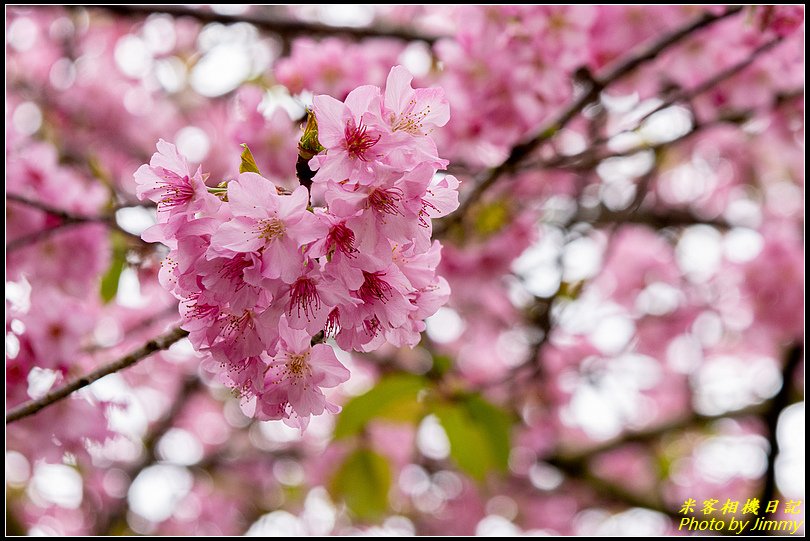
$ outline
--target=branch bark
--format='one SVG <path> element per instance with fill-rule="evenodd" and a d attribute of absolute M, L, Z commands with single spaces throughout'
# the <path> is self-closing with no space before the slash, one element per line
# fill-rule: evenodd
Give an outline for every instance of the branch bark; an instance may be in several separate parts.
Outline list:
<path fill-rule="evenodd" d="M 656 58 L 661 53 L 701 29 L 740 12 L 743 6 L 734 6 L 719 14 L 705 14 L 692 22 L 650 44 L 646 48 L 622 61 L 603 75 L 595 78 L 581 94 L 553 120 L 541 128 L 534 136 L 512 148 L 511 152 L 504 162 L 484 172 L 471 192 L 455 212 L 438 224 L 434 230 L 436 237 L 446 233 L 449 228 L 461 221 L 466 213 L 501 176 L 512 171 L 529 155 L 543 143 L 551 138 L 579 114 L 587 105 L 596 100 L 602 90 L 632 72 L 640 66 Z"/>
<path fill-rule="evenodd" d="M 766 472 L 760 497 L 760 501 L 764 504 L 774 499 L 777 490 L 776 483 L 776 460 L 779 450 L 777 431 L 779 417 L 782 411 L 790 405 L 790 397 L 793 386 L 791 379 L 803 357 L 803 343 L 794 343 L 788 349 L 785 355 L 785 360 L 782 372 L 782 385 L 776 396 L 770 401 L 770 406 L 764 414 L 763 419 L 766 425 L 768 442 L 769 447 Z M 749 522 L 745 533 L 750 534 L 754 522 Z"/>
<path fill-rule="evenodd" d="M 302 36 L 329 36 L 338 35 L 357 40 L 369 38 L 391 38 L 409 41 L 422 41 L 432 44 L 440 37 L 411 31 L 404 28 L 380 26 L 360 27 L 335 26 L 319 23 L 279 18 L 268 18 L 250 15 L 230 15 L 181 6 L 156 5 L 152 6 L 142 5 L 87 5 L 85 6 L 66 6 L 70 9 L 82 8 L 89 9 L 101 9 L 119 15 L 131 17 L 145 17 L 152 14 L 163 13 L 176 17 L 188 17 L 193 18 L 204 24 L 211 23 L 231 24 L 238 23 L 248 23 L 264 31 L 274 33 L 286 39 Z"/>
<path fill-rule="evenodd" d="M 145 243 L 140 237 L 121 228 L 116 221 L 114 215 L 98 216 L 91 216 L 75 214 L 14 193 L 6 193 L 6 200 L 28 206 L 42 211 L 59 218 L 62 222 L 53 227 L 37 231 L 14 239 L 6 244 L 6 252 L 10 253 L 19 249 L 44 240 L 57 233 L 71 227 L 86 224 L 102 224 L 121 233 L 127 237 L 141 243 Z"/>
<path fill-rule="evenodd" d="M 557 468 L 573 479 L 584 482 L 599 494 L 628 505 L 654 510 L 675 519 L 684 518 L 676 510 L 667 508 L 661 501 L 652 501 L 603 479 L 592 473 L 588 466 L 591 459 L 602 453 L 608 452 L 633 443 L 648 443 L 670 433 L 676 433 L 690 428 L 703 426 L 712 422 L 724 419 L 758 416 L 764 416 L 769 419 L 778 419 L 778 415 L 788 404 L 787 400 L 778 396 L 768 402 L 716 415 L 705 415 L 694 413 L 688 417 L 660 425 L 651 429 L 628 433 L 585 450 L 572 452 L 561 449 L 544 459 L 545 462 Z M 762 501 L 774 498 L 772 491 L 775 484 L 767 481 L 773 477 L 767 474 Z M 787 363 L 785 373 L 792 372 L 797 367 L 797 361 Z M 801 346 L 798 346 L 798 356 L 793 348 L 789 355 L 790 359 L 801 358 Z M 775 423 L 772 428 L 768 420 L 770 434 L 775 434 Z"/>
<path fill-rule="evenodd" d="M 86 375 L 72 381 L 36 400 L 31 400 L 11 409 L 6 415 L 6 425 L 10 424 L 24 418 L 35 414 L 41 410 L 67 397 L 74 392 L 89 385 L 98 379 L 128 367 L 158 351 L 165 350 L 174 343 L 188 335 L 188 331 L 177 327 L 151 340 L 133 352 L 95 370 Z"/>

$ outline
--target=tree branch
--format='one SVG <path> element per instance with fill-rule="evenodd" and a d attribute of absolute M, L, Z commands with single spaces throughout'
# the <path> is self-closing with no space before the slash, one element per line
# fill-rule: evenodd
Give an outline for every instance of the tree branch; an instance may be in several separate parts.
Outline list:
<path fill-rule="evenodd" d="M 86 375 L 72 381 L 36 400 L 31 400 L 11 409 L 6 415 L 6 425 L 35 414 L 46 407 L 65 398 L 74 392 L 86 386 L 103 377 L 128 367 L 156 352 L 164 350 L 176 342 L 188 335 L 188 331 L 177 327 L 151 340 L 131 353 L 93 371 Z"/>
<path fill-rule="evenodd" d="M 780 414 L 790 403 L 790 395 L 793 387 L 791 379 L 803 357 L 803 343 L 794 343 L 788 349 L 785 355 L 785 360 L 782 372 L 782 385 L 776 396 L 770 401 L 770 406 L 764 414 L 763 419 L 767 428 L 767 436 L 769 448 L 766 471 L 760 499 L 764 503 L 773 500 L 776 493 L 776 459 L 779 452 L 777 433 L 778 422 Z M 745 531 L 750 532 L 750 527 Z M 753 523 L 748 524 L 752 527 Z"/>
<path fill-rule="evenodd" d="M 735 76 L 751 65 L 763 54 L 769 51 L 779 44 L 783 42 L 784 38 L 780 36 L 761 45 L 752 51 L 748 57 L 741 61 L 717 73 L 691 89 L 680 89 L 673 94 L 652 110 L 644 114 L 637 122 L 637 128 L 646 120 L 656 113 L 673 105 L 679 102 L 687 102 L 704 93 L 710 90 L 722 82 Z"/>
<path fill-rule="evenodd" d="M 777 396 L 771 401 L 716 415 L 705 415 L 694 413 L 689 417 L 667 423 L 642 431 L 630 432 L 608 441 L 581 451 L 572 452 L 559 449 L 543 461 L 557 468 L 572 478 L 583 482 L 590 486 L 599 494 L 632 506 L 650 509 L 664 514 L 672 518 L 680 519 L 684 517 L 676 511 L 668 508 L 659 501 L 651 501 L 601 478 L 592 473 L 588 466 L 590 460 L 600 454 L 617 449 L 633 443 L 645 443 L 656 440 L 669 433 L 676 433 L 694 427 L 703 426 L 712 422 L 724 419 L 766 415 L 776 410 L 776 417 L 789 404 Z M 786 366 L 786 373 L 796 369 L 797 360 L 790 367 Z M 790 359 L 801 358 L 801 346 L 797 347 L 799 354 Z M 772 492 L 769 498 L 760 499 L 766 501 L 773 498 Z M 791 355 L 795 355 L 795 349 L 791 349 Z M 767 496 L 767 491 L 762 492 Z"/>
<path fill-rule="evenodd" d="M 581 211 L 573 218 L 573 223 L 582 222 L 596 226 L 627 223 L 646 225 L 654 229 L 662 229 L 668 227 L 680 227 L 700 224 L 707 225 L 723 230 L 729 229 L 733 226 L 724 220 L 716 218 L 701 217 L 690 211 L 677 209 L 662 211 L 649 211 L 627 212 L 625 210 L 617 211 L 602 208 L 600 212 L 594 216 L 590 216 L 587 211 Z"/>
<path fill-rule="evenodd" d="M 687 102 L 712 88 L 721 82 L 736 75 L 753 63 L 759 56 L 782 42 L 782 38 L 777 38 L 755 49 L 748 58 L 720 72 L 692 89 L 679 91 L 640 118 L 634 128 L 625 130 L 610 136 L 592 141 L 589 145 L 589 149 L 576 154 L 559 156 L 549 160 L 526 164 L 525 168 L 590 168 L 607 158 L 628 156 L 646 150 L 657 150 L 687 138 L 701 129 L 723 123 L 739 123 L 749 120 L 757 110 L 748 110 L 737 112 L 728 112 L 713 120 L 701 123 L 695 122 L 693 129 L 678 138 L 653 145 L 641 145 L 622 151 L 600 155 L 596 155 L 597 148 L 620 136 L 633 133 L 640 129 L 644 121 L 656 113 L 679 102 Z M 803 94 L 803 89 L 777 95 L 772 107 L 777 107 L 791 98 Z"/>
<path fill-rule="evenodd" d="M 6 193 L 6 199 L 15 202 L 37 209 L 67 221 L 94 222 L 100 222 L 105 223 L 115 219 L 113 216 L 87 216 L 74 214 L 66 210 L 51 206 L 45 203 L 38 201 L 13 193 Z"/>
<path fill-rule="evenodd" d="M 104 225 L 121 233 L 131 239 L 136 240 L 140 243 L 144 242 L 139 236 L 123 229 L 116 222 L 114 215 L 100 216 L 90 216 L 74 214 L 62 209 L 12 193 L 6 193 L 6 200 L 25 205 L 37 209 L 61 219 L 62 222 L 52 227 L 21 236 L 11 241 L 6 244 L 6 252 L 9 253 L 19 249 L 44 240 L 56 233 L 65 229 L 79 225 L 96 223 Z"/>
<path fill-rule="evenodd" d="M 327 36 L 338 35 L 357 40 L 369 38 L 391 38 L 409 41 L 422 41 L 432 44 L 440 37 L 438 36 L 414 32 L 404 28 L 383 26 L 361 27 L 335 26 L 319 23 L 282 18 L 268 18 L 250 15 L 230 15 L 181 6 L 157 5 L 153 6 L 137 5 L 92 5 L 88 6 L 65 6 L 69 9 L 83 8 L 88 9 L 101 9 L 119 15 L 130 17 L 145 17 L 152 14 L 163 13 L 176 17 L 191 17 L 204 24 L 211 23 L 231 24 L 238 23 L 248 23 L 264 31 L 274 33 L 286 39 L 302 36 Z"/>
<path fill-rule="evenodd" d="M 597 99 L 601 91 L 645 63 L 655 59 L 660 53 L 701 29 L 740 12 L 743 6 L 733 6 L 721 14 L 707 13 L 692 22 L 654 42 L 638 53 L 629 57 L 600 77 L 596 77 L 589 85 L 587 90 L 583 92 L 553 120 L 541 128 L 534 136 L 512 148 L 511 152 L 503 163 L 484 172 L 468 196 L 455 212 L 440 222 L 434 230 L 437 237 L 443 234 L 452 226 L 460 222 L 468 211 L 501 176 L 512 171 L 532 152 L 562 129 L 590 103 Z"/>
<path fill-rule="evenodd" d="M 681 431 L 698 426 L 702 426 L 718 420 L 762 415 L 770 407 L 769 402 L 748 406 L 747 407 L 718 414 L 708 415 L 693 413 L 686 418 L 678 419 L 647 429 L 625 433 L 615 438 L 579 451 L 571 451 L 564 449 L 558 449 L 548 458 L 544 460 L 550 464 L 557 466 L 564 463 L 579 463 L 586 462 L 599 454 L 618 449 L 628 444 L 635 443 L 644 443 L 653 441 L 667 434 Z"/>

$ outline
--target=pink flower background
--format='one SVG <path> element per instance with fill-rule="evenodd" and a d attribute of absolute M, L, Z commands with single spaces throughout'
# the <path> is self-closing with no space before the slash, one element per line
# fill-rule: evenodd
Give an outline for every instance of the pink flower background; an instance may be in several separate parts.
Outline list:
<path fill-rule="evenodd" d="M 746 500 L 781 501 L 773 520 L 803 520 L 805 511 L 786 515 L 786 503 L 804 499 L 804 9 L 800 6 L 359 6 L 6 7 L 6 456 L 7 535 L 255 535 L 436 534 L 672 535 L 685 515 L 703 520 L 702 501 L 719 499 L 714 519 L 749 519 L 741 510 Z M 135 352 L 131 363 L 88 385 L 81 378 Z M 302 149 L 308 110 L 317 123 L 318 149 Z M 73 382 L 82 388 L 56 400 L 49 394 Z M 694 514 L 678 512 L 690 497 L 699 502 Z M 740 501 L 740 512 L 721 513 L 725 501 Z M 41 411 L 18 413 L 43 401 Z"/>

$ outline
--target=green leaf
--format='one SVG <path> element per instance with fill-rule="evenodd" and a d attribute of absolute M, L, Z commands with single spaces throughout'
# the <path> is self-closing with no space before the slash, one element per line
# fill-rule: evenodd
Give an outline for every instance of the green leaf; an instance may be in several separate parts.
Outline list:
<path fill-rule="evenodd" d="M 247 144 L 241 144 L 243 151 L 241 157 L 241 162 L 239 168 L 239 173 L 250 172 L 261 174 L 253 156 Z"/>
<path fill-rule="evenodd" d="M 495 468 L 501 471 L 506 471 L 511 447 L 510 440 L 512 421 L 510 414 L 501 408 L 489 402 L 478 394 L 470 395 L 464 403 L 471 418 L 475 420 L 479 428 L 486 436 L 494 463 Z"/>
<path fill-rule="evenodd" d="M 446 433 L 450 443 L 450 455 L 461 470 L 478 480 L 482 480 L 491 468 L 493 460 L 488 449 L 488 444 L 483 433 L 470 418 L 461 404 L 442 403 L 435 406 L 434 411 Z"/>
<path fill-rule="evenodd" d="M 430 374 L 437 379 L 441 378 L 445 374 L 452 368 L 453 364 L 453 360 L 449 356 L 437 354 L 433 356 L 433 364 L 430 370 Z"/>
<path fill-rule="evenodd" d="M 330 490 L 335 499 L 344 501 L 349 509 L 361 519 L 374 519 L 383 515 L 388 509 L 388 493 L 390 489 L 392 476 L 390 465 L 384 457 L 372 451 L 365 449 L 358 449 L 348 456 L 335 475 L 330 485 Z"/>
<path fill-rule="evenodd" d="M 409 374 L 395 374 L 380 380 L 377 385 L 364 394 L 354 398 L 344 405 L 342 411 L 337 420 L 334 433 L 334 438 L 344 438 L 358 433 L 373 419 L 380 418 L 397 421 L 415 422 L 422 416 L 423 406 L 418 399 L 418 394 L 426 388 L 427 382 L 424 378 Z"/>
<path fill-rule="evenodd" d="M 307 110 L 307 122 L 304 129 L 304 132 L 299 142 L 298 148 L 299 152 L 299 156 L 305 160 L 308 160 L 325 149 L 318 140 L 318 126 L 316 116 L 312 110 Z"/>
<path fill-rule="evenodd" d="M 478 395 L 470 395 L 453 403 L 445 402 L 437 403 L 432 411 L 438 418 L 448 437 L 450 444 L 450 455 L 460 469 L 479 481 L 484 479 L 490 471 L 504 471 L 508 465 L 511 421 L 509 415 L 499 408 L 491 404 Z"/>
<path fill-rule="evenodd" d="M 122 234 L 116 231 L 111 231 L 110 236 L 110 240 L 112 251 L 111 263 L 108 269 L 101 279 L 100 286 L 100 295 L 104 303 L 108 303 L 115 298 L 118 290 L 120 276 L 126 264 L 127 243 Z"/>

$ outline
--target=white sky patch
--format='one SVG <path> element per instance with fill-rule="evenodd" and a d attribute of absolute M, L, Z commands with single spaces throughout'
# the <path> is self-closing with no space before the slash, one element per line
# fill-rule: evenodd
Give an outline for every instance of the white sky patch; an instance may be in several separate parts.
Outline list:
<path fill-rule="evenodd" d="M 512 264 L 512 271 L 524 278 L 523 283 L 527 291 L 537 296 L 546 297 L 552 295 L 558 290 L 562 275 L 562 271 L 559 262 L 560 254 L 563 247 L 563 235 L 559 229 L 552 227 L 541 227 L 540 240 L 525 250 Z"/>
<path fill-rule="evenodd" d="M 701 443 L 695 451 L 696 466 L 702 478 L 710 482 L 725 483 L 736 477 L 741 477 L 749 479 L 756 479 L 764 474 L 767 466 L 766 442 L 761 436 L 720 436 L 711 438 Z"/>
<path fill-rule="evenodd" d="M 722 251 L 722 236 L 717 230 L 709 226 L 697 225 L 686 229 L 679 240 L 676 249 L 676 259 L 681 270 L 694 282 L 703 282 L 709 279 L 718 269 L 721 261 Z"/>
<path fill-rule="evenodd" d="M 780 451 L 776 463 L 776 480 L 780 491 L 785 497 L 804 500 L 806 491 L 805 480 L 806 456 L 805 451 L 806 447 L 805 436 L 806 427 L 805 422 L 805 404 L 802 402 L 788 407 L 780 414 L 777 430 L 777 437 Z"/>
<path fill-rule="evenodd" d="M 42 462 L 35 466 L 32 480 L 28 488 L 28 495 L 35 503 L 50 504 L 65 508 L 72 509 L 78 508 L 82 501 L 83 483 L 81 475 L 72 467 L 61 464 L 49 464 Z"/>
<path fill-rule="evenodd" d="M 19 17 L 10 24 L 6 37 L 7 41 L 11 47 L 20 52 L 26 51 L 32 48 L 35 44 L 38 38 L 39 28 L 37 24 L 28 17 Z"/>
<path fill-rule="evenodd" d="M 5 286 L 5 299 L 11 304 L 11 308 L 14 312 L 23 313 L 27 313 L 30 308 L 30 297 L 32 289 L 31 285 L 23 275 L 19 282 L 10 281 L 6 281 Z"/>
<path fill-rule="evenodd" d="M 29 463 L 25 456 L 18 452 L 14 451 L 7 451 L 5 455 L 5 465 L 6 483 L 12 486 L 19 487 L 23 486 L 28 480 L 31 473 Z"/>
<path fill-rule="evenodd" d="M 250 57 L 251 52 L 245 45 L 237 43 L 224 43 L 213 48 L 204 55 L 191 71 L 190 84 L 195 91 L 205 97 L 218 97 L 234 90 L 251 74 L 252 69 Z"/>
<path fill-rule="evenodd" d="M 121 228 L 128 232 L 139 236 L 142 232 L 156 223 L 156 219 L 153 211 L 147 208 L 140 206 L 134 206 L 132 207 L 125 207 L 117 210 L 115 214 L 116 222 Z"/>
<path fill-rule="evenodd" d="M 153 522 L 160 522 L 171 517 L 178 504 L 188 493 L 191 489 L 193 484 L 193 477 L 187 469 L 179 466 L 160 464 L 145 468 L 132 483 L 128 495 L 128 501 L 132 511 Z"/>
<path fill-rule="evenodd" d="M 621 314 L 616 314 L 599 320 L 594 329 L 588 336 L 589 341 L 601 351 L 606 354 L 615 354 L 623 350 L 632 338 L 635 331 L 635 326 L 630 318 Z"/>
<path fill-rule="evenodd" d="M 497 537 L 504 536 L 519 536 L 523 532 L 516 525 L 504 517 L 497 515 L 488 515 L 481 520 L 476 527 L 475 536 Z"/>
<path fill-rule="evenodd" d="M 568 243 L 565 247 L 563 258 L 563 275 L 566 282 L 574 282 L 587 279 L 596 275 L 601 267 L 602 259 L 602 252 L 600 244 L 594 239 L 590 237 L 580 237 Z"/>
<path fill-rule="evenodd" d="M 766 357 L 747 356 L 743 357 L 722 355 L 714 357 L 703 363 L 695 377 L 695 408 L 700 413 L 711 415 L 744 407 L 771 397 L 777 392 L 781 384 L 781 376 L 779 370 L 773 360 Z"/>
<path fill-rule="evenodd" d="M 148 48 L 146 43 L 139 37 L 129 34 L 119 39 L 115 47 L 114 53 L 114 57 L 119 68 L 125 75 L 134 78 L 140 78 L 146 76 L 152 68 L 153 57 Z"/>
<path fill-rule="evenodd" d="M 723 252 L 727 260 L 737 263 L 740 263 L 752 260 L 759 254 L 763 247 L 764 241 L 761 234 L 755 230 L 744 228 L 732 228 L 725 236 L 723 240 Z"/>
<path fill-rule="evenodd" d="M 199 440 L 191 433 L 186 430 L 179 428 L 171 428 L 159 441 L 157 447 L 157 452 L 162 459 L 170 463 L 180 465 L 192 465 L 197 463 L 203 458 L 204 454 L 203 448 Z"/>
<path fill-rule="evenodd" d="M 48 392 L 59 377 L 60 373 L 57 371 L 49 369 L 44 369 L 35 365 L 28 374 L 27 379 L 28 386 L 27 391 L 29 397 L 35 400 L 41 398 Z"/>
<path fill-rule="evenodd" d="M 140 289 L 140 283 L 137 273 L 134 269 L 126 267 L 122 271 L 119 280 L 118 290 L 116 296 L 116 301 L 120 306 L 132 308 L 143 308 L 149 304 L 149 299 L 143 296 Z"/>
<path fill-rule="evenodd" d="M 461 336 L 465 328 L 464 322 L 456 311 L 450 308 L 443 307 L 438 309 L 436 313 L 425 320 L 428 336 L 434 341 L 440 343 L 448 343 L 453 342 Z"/>
<path fill-rule="evenodd" d="M 647 119 L 643 123 L 638 131 L 639 135 L 648 143 L 656 144 L 671 141 L 680 137 L 686 134 L 692 129 L 693 123 L 691 114 L 686 108 L 679 106 L 673 106 L 661 110 L 653 114 Z"/>
<path fill-rule="evenodd" d="M 15 108 L 12 117 L 12 123 L 16 131 L 23 136 L 27 136 L 32 135 L 40 129 L 42 122 L 42 114 L 38 106 L 32 102 L 23 102 Z"/>
<path fill-rule="evenodd" d="M 249 528 L 245 535 L 248 536 L 255 536 L 294 537 L 298 537 L 306 535 L 305 527 L 302 520 L 287 511 L 274 511 L 274 512 L 264 515 Z"/>
<path fill-rule="evenodd" d="M 160 55 L 168 53 L 174 49 L 176 42 L 176 36 L 173 19 L 164 15 L 156 14 L 147 18 L 143 25 L 142 34 L 143 41 L 150 52 L 155 55 Z"/>
<path fill-rule="evenodd" d="M 658 316 L 670 313 L 677 308 L 683 299 L 683 294 L 681 290 L 669 284 L 661 282 L 654 282 L 641 291 L 637 297 L 635 303 L 636 307 L 640 312 Z"/>
<path fill-rule="evenodd" d="M 438 460 L 444 459 L 448 457 L 450 452 L 450 442 L 442 426 L 434 415 L 428 415 L 420 424 L 417 434 L 416 443 L 419 450 L 426 457 Z"/>
<path fill-rule="evenodd" d="M 186 126 L 178 131 L 175 137 L 177 148 L 179 152 L 187 157 L 189 161 L 196 163 L 203 162 L 210 150 L 210 140 L 207 134 L 201 129 L 195 126 Z"/>
<path fill-rule="evenodd" d="M 187 79 L 187 69 L 185 63 L 177 57 L 173 56 L 172 57 L 159 59 L 155 63 L 154 73 L 159 83 L 167 92 L 172 93 L 180 91 L 186 85 Z"/>
<path fill-rule="evenodd" d="M 429 46 L 423 42 L 411 42 L 400 55 L 398 59 L 403 66 L 416 77 L 422 77 L 428 74 L 432 66 L 433 60 Z"/>

